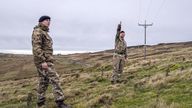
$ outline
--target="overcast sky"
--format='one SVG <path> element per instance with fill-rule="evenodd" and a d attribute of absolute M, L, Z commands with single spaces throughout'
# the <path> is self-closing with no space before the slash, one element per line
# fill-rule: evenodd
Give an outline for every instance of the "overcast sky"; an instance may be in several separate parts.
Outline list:
<path fill-rule="evenodd" d="M 40 16 L 45 15 L 49 15 L 52 19 L 50 29 L 50 34 L 53 39 L 54 43 L 54 50 L 97 50 L 112 49 L 114 45 L 114 37 L 116 33 L 116 28 L 118 23 L 122 20 L 122 29 L 127 33 L 125 38 L 128 44 L 128 46 L 139 45 L 143 44 L 144 40 L 144 28 L 139 26 L 138 27 L 138 22 L 142 24 L 146 18 L 148 23 L 154 23 L 153 27 L 148 27 L 147 31 L 147 44 L 154 44 L 171 42 L 192 41 L 192 15 L 190 12 L 192 9 L 192 0 L 0 0 L 0 49 L 10 49 L 31 50 L 31 37 L 32 31 L 34 26 L 38 24 L 38 20 Z"/>

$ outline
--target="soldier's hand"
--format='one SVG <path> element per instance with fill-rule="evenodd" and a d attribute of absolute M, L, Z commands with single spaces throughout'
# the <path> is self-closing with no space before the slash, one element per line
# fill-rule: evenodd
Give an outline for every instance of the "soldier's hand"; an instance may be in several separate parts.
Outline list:
<path fill-rule="evenodd" d="M 45 62 L 41 64 L 42 68 L 46 70 L 48 70 L 48 64 Z"/>
<path fill-rule="evenodd" d="M 118 28 L 121 28 L 121 24 L 118 24 Z"/>
<path fill-rule="evenodd" d="M 118 28 L 121 27 L 122 22 L 120 21 L 119 25 L 118 23 Z"/>
<path fill-rule="evenodd" d="M 118 24 L 117 31 L 120 31 L 121 29 L 121 24 Z"/>

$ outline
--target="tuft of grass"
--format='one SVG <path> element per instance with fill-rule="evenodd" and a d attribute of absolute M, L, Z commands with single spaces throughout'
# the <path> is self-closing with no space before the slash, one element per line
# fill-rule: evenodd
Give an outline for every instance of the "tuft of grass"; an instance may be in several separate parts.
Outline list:
<path fill-rule="evenodd" d="M 60 76 L 61 84 L 66 98 L 65 102 L 72 105 L 75 108 L 192 108 L 191 100 L 192 101 L 191 95 L 192 83 L 191 85 L 192 75 L 192 48 L 190 43 L 184 44 L 164 44 L 148 47 L 148 51 L 147 60 L 143 60 L 142 47 L 135 47 L 129 48 L 128 59 L 125 65 L 124 71 L 122 75 L 122 82 L 117 84 L 112 85 L 110 82 L 112 71 L 112 50 L 101 52 L 80 54 L 60 55 L 55 56 L 56 60 L 55 67 Z M 27 104 L 30 104 L 34 108 L 36 105 L 36 90 L 38 79 L 36 70 L 34 66 L 32 56 L 16 55 L 0 55 L 0 68 L 1 66 L 0 75 L 0 108 L 26 108 Z M 47 99 L 47 104 L 48 108 L 56 108 L 54 101 L 54 97 L 52 93 L 52 88 L 50 85 L 46 93 Z M 29 95 L 31 92 L 31 98 Z"/>

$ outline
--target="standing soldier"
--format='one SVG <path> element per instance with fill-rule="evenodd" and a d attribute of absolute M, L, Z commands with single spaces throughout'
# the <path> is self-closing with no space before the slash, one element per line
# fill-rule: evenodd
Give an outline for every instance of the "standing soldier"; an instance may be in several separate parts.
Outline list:
<path fill-rule="evenodd" d="M 116 38 L 115 36 L 115 49 L 113 57 L 113 73 L 111 81 L 112 84 L 118 83 L 120 82 L 120 78 L 123 71 L 123 68 L 125 63 L 125 59 L 127 59 L 127 45 L 125 39 L 124 41 L 125 33 L 124 31 L 121 31 L 121 21 L 119 25 L 118 23 Z"/>
<path fill-rule="evenodd" d="M 53 44 L 52 39 L 49 35 L 48 33 L 49 29 L 50 21 L 51 18 L 48 16 L 41 16 L 39 20 L 39 24 L 35 27 L 34 28 L 32 36 L 32 44 L 33 50 L 34 62 L 38 72 L 39 79 L 39 83 L 37 91 L 37 98 L 38 96 L 37 104 L 37 108 L 45 108 L 45 93 L 47 89 L 49 84 L 51 84 L 53 88 L 53 91 L 56 103 L 58 108 L 69 108 L 69 106 L 65 104 L 64 103 L 64 95 L 60 85 L 59 78 L 59 77 L 56 71 L 55 70 L 53 62 L 54 62 L 53 54 L 53 50 L 52 45 Z"/>

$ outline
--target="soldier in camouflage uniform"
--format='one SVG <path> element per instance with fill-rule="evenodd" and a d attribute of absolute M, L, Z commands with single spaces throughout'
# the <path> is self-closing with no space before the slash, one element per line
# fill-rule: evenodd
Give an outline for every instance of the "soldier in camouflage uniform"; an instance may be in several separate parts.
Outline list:
<path fill-rule="evenodd" d="M 120 78 L 123 71 L 123 66 L 124 68 L 125 61 L 127 58 L 127 45 L 125 39 L 124 41 L 125 32 L 123 31 L 121 31 L 121 24 L 118 24 L 117 33 L 115 39 L 115 49 L 113 57 L 113 70 L 114 68 L 111 81 L 112 84 L 120 82 Z"/>
<path fill-rule="evenodd" d="M 64 95 L 60 85 L 59 78 L 59 77 L 56 71 L 55 72 L 54 63 L 53 52 L 52 43 L 53 45 L 52 39 L 48 34 L 50 22 L 50 17 L 48 16 L 41 16 L 39 20 L 39 24 L 35 27 L 34 28 L 32 36 L 32 44 L 33 50 L 34 62 L 38 72 L 39 79 L 39 83 L 37 93 L 38 100 L 37 101 L 37 107 L 40 108 L 44 108 L 45 106 L 45 93 L 47 89 L 49 84 L 51 84 L 53 88 L 53 91 L 56 103 L 58 108 L 69 108 L 69 106 L 63 103 L 64 99 Z"/>

